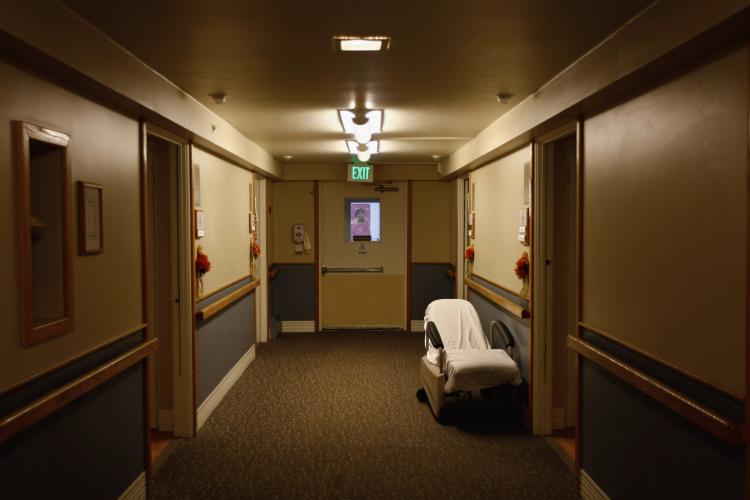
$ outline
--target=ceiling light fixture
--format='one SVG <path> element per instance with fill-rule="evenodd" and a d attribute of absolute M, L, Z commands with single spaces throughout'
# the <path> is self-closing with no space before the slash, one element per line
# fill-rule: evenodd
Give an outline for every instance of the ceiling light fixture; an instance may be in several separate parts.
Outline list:
<path fill-rule="evenodd" d="M 350 154 L 357 155 L 358 159 L 363 162 L 367 162 L 371 157 L 371 155 L 379 152 L 379 141 L 371 141 L 364 145 L 363 144 L 359 144 L 355 141 L 349 140 L 345 142 L 347 142 L 347 147 Z"/>
<path fill-rule="evenodd" d="M 338 35 L 332 37 L 333 45 L 334 49 L 343 52 L 373 52 L 386 51 L 390 46 L 391 40 L 391 36 L 352 36 Z"/>
<path fill-rule="evenodd" d="M 356 141 L 361 144 L 365 144 L 371 141 L 372 135 L 382 132 L 383 110 L 363 110 L 338 110 L 340 120 L 345 133 L 353 135 Z"/>
<path fill-rule="evenodd" d="M 515 94 L 511 93 L 497 93 L 496 96 L 497 101 L 501 103 L 502 104 L 507 104 Z"/>
<path fill-rule="evenodd" d="M 229 98 L 229 95 L 223 92 L 215 92 L 208 95 L 213 99 L 214 103 L 219 105 L 223 104 L 227 102 Z"/>

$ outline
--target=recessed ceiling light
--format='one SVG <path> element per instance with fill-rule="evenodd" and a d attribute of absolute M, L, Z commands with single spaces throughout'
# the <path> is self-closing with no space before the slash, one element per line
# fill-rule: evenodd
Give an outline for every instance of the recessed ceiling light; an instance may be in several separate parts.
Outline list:
<path fill-rule="evenodd" d="M 215 104 L 222 104 L 226 103 L 229 99 L 229 95 L 224 92 L 215 92 L 208 95 L 214 100 Z"/>
<path fill-rule="evenodd" d="M 292 159 L 293 157 L 293 155 L 283 155 L 282 157 L 283 159 L 288 161 Z"/>
<path fill-rule="evenodd" d="M 430 156 L 432 157 L 432 158 L 436 160 L 440 159 L 441 157 L 442 159 L 442 155 L 434 154 Z"/>
<path fill-rule="evenodd" d="M 515 94 L 511 93 L 497 93 L 496 96 L 497 101 L 501 103 L 502 104 L 507 104 Z"/>
<path fill-rule="evenodd" d="M 370 52 L 385 51 L 389 48 L 391 41 L 391 36 L 347 36 L 339 35 L 332 38 L 335 50 L 346 52 Z"/>

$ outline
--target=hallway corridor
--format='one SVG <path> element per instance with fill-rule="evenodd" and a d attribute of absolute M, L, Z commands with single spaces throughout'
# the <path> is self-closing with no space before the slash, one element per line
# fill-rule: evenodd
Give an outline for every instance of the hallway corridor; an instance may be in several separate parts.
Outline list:
<path fill-rule="evenodd" d="M 575 478 L 543 439 L 503 428 L 485 428 L 437 424 L 428 408 L 415 400 L 415 390 L 419 387 L 418 362 L 423 350 L 422 334 L 341 332 L 312 335 L 286 335 L 260 348 L 256 359 L 224 400 L 195 439 L 182 441 L 156 474 L 153 485 L 153 498 L 479 498 L 577 498 Z"/>

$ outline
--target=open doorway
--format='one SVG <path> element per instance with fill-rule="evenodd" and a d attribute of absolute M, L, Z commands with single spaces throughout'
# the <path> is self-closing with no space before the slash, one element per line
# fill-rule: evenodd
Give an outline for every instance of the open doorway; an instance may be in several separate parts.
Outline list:
<path fill-rule="evenodd" d="M 150 405 L 149 424 L 151 469 L 155 470 L 163 462 L 175 443 L 175 438 L 192 436 L 194 419 L 191 358 L 192 340 L 191 260 L 190 175 L 186 167 L 188 146 L 165 134 L 154 133 L 150 127 L 146 137 L 146 219 L 148 243 L 148 267 L 151 335 L 159 340 L 159 348 L 152 360 L 152 366 L 149 371 Z"/>
<path fill-rule="evenodd" d="M 576 263 L 577 225 L 577 134 L 575 128 L 571 127 L 537 145 L 538 158 L 535 184 L 539 194 L 536 199 L 537 225 L 535 229 L 534 253 L 538 256 L 534 286 L 539 307 L 534 307 L 534 321 L 537 338 L 544 338 L 539 347 L 540 359 L 544 360 L 544 377 L 540 380 L 537 420 L 535 424 L 535 433 L 551 435 L 551 442 L 571 465 L 575 463 L 575 443 L 577 411 L 576 357 L 566 346 L 567 336 L 574 334 L 576 327 L 577 268 Z"/>

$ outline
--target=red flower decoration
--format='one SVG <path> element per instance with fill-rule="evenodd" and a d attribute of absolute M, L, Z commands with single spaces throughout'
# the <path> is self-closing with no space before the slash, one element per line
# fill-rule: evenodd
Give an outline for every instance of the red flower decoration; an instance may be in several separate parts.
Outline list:
<path fill-rule="evenodd" d="M 200 278 L 211 269 L 211 263 L 207 255 L 203 253 L 201 249 L 198 249 L 197 255 L 195 263 L 196 267 L 196 271 Z"/>
<path fill-rule="evenodd" d="M 517 261 L 515 265 L 515 273 L 518 278 L 522 280 L 526 280 L 529 275 L 529 259 L 528 255 L 525 251 Z"/>
<path fill-rule="evenodd" d="M 465 259 L 473 262 L 475 256 L 474 247 L 470 246 L 466 248 L 464 256 L 465 256 Z"/>
<path fill-rule="evenodd" d="M 257 258 L 259 256 L 261 252 L 261 248 L 258 243 L 253 243 L 252 248 L 252 252 L 253 256 Z"/>

